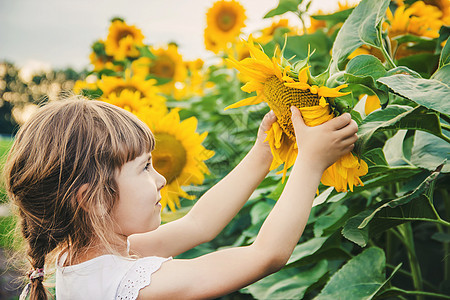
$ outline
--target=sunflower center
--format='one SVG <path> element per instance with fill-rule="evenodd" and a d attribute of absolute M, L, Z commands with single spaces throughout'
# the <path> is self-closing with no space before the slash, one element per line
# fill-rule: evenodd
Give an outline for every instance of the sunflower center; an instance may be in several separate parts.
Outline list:
<path fill-rule="evenodd" d="M 134 37 L 133 32 L 132 32 L 128 30 L 125 29 L 118 32 L 117 37 L 117 41 L 119 41 L 128 36 L 130 36 Z"/>
<path fill-rule="evenodd" d="M 156 144 L 155 148 L 152 152 L 153 161 L 156 171 L 163 175 L 166 179 L 168 185 L 176 178 L 180 175 L 183 169 L 186 164 L 187 158 L 186 151 L 182 143 L 173 136 L 167 133 L 155 133 Z"/>
<path fill-rule="evenodd" d="M 153 64 L 150 69 L 150 73 L 162 78 L 166 78 L 171 79 L 174 77 L 175 73 L 175 66 L 176 66 L 173 60 L 166 56 L 160 56 Z"/>
<path fill-rule="evenodd" d="M 235 26 L 237 17 L 234 11 L 233 10 L 223 9 L 218 13 L 217 18 L 217 25 L 219 29 L 225 32 L 229 31 Z"/>
<path fill-rule="evenodd" d="M 274 112 L 277 117 L 277 120 L 284 133 L 294 140 L 295 138 L 294 129 L 292 124 L 290 107 L 293 105 L 299 108 L 302 107 L 307 107 L 319 105 L 319 97 L 317 94 L 313 94 L 308 90 L 302 90 L 284 86 L 283 82 L 275 76 L 271 76 L 265 81 L 263 92 L 269 106 Z"/>

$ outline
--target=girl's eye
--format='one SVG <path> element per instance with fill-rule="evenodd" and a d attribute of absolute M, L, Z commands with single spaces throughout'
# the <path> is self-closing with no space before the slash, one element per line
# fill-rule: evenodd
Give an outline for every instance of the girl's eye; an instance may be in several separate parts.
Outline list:
<path fill-rule="evenodd" d="M 149 161 L 145 166 L 144 170 L 147 171 L 148 171 L 151 165 L 151 164 Z"/>

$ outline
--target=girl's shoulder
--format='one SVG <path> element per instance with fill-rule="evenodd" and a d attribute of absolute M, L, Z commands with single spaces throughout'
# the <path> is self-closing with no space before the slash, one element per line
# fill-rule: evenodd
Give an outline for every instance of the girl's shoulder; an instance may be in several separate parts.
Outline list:
<path fill-rule="evenodd" d="M 57 299 L 72 299 L 76 298 L 91 299 L 109 298 L 110 299 L 136 299 L 140 289 L 150 284 L 151 278 L 151 274 L 158 270 L 163 262 L 172 259 L 170 258 L 155 257 L 131 258 L 108 254 L 100 256 L 76 265 L 64 267 L 58 261 L 56 273 L 56 293 Z"/>
<path fill-rule="evenodd" d="M 149 285 L 151 281 L 151 275 L 159 269 L 164 262 L 172 259 L 172 257 L 166 258 L 151 256 L 137 259 L 133 265 L 131 266 L 123 277 L 119 285 L 117 290 L 116 299 L 136 299 L 140 290 L 145 287 Z"/>

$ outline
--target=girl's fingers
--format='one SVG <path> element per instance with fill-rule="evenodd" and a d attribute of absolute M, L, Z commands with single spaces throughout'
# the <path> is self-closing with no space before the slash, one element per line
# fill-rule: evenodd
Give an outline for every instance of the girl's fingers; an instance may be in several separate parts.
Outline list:
<path fill-rule="evenodd" d="M 269 130 L 270 129 L 272 125 L 276 120 L 277 119 L 273 110 L 271 110 L 267 113 L 266 113 L 262 121 L 260 126 L 261 128 L 264 132 Z"/>
<path fill-rule="evenodd" d="M 338 130 L 346 126 L 352 121 L 351 116 L 349 113 L 344 113 L 344 114 L 338 117 L 334 118 L 327 122 L 328 126 L 331 126 L 332 129 L 337 130 Z"/>
<path fill-rule="evenodd" d="M 357 123 L 353 120 L 351 120 L 346 126 L 339 130 L 339 131 L 341 135 L 344 139 L 354 136 L 358 131 L 358 127 Z"/>
<path fill-rule="evenodd" d="M 291 114 L 292 112 L 291 119 L 293 124 L 294 130 L 295 131 L 299 128 L 306 126 L 302 117 L 301 113 L 297 107 L 293 106 L 291 106 Z"/>

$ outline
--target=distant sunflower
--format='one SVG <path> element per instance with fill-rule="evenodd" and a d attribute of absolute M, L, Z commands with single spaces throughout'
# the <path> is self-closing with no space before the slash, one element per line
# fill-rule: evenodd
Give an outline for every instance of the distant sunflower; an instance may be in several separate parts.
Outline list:
<path fill-rule="evenodd" d="M 424 37 L 435 38 L 439 37 L 439 30 L 443 23 L 441 19 L 443 13 L 436 7 L 431 5 L 427 5 L 422 1 L 417 1 L 409 7 L 403 6 L 399 6 L 395 11 L 393 15 L 389 8 L 387 11 L 387 18 L 389 23 L 388 30 L 390 38 L 405 34 L 411 34 Z"/>
<path fill-rule="evenodd" d="M 99 99 L 112 104 L 118 106 L 135 114 L 146 108 L 148 108 L 154 111 L 162 114 L 167 113 L 167 108 L 165 104 L 166 99 L 158 94 L 154 93 L 154 95 L 150 97 L 142 97 L 141 92 L 124 89 L 119 94 L 115 93 L 111 93 L 106 96 Z M 154 90 L 155 92 L 158 90 Z M 147 95 L 149 94 L 147 91 Z"/>
<path fill-rule="evenodd" d="M 298 28 L 293 27 L 289 25 L 289 23 L 288 19 L 280 19 L 276 21 L 273 21 L 271 25 L 261 30 L 261 37 L 259 37 L 257 41 L 262 44 L 265 44 L 271 41 L 278 29 L 279 30 L 283 29 L 285 30 L 287 35 L 289 36 L 296 35 L 300 35 L 302 31 Z"/>
<path fill-rule="evenodd" d="M 251 57 L 239 62 L 233 59 L 229 60 L 240 72 L 251 78 L 241 89 L 246 92 L 256 91 L 256 96 L 247 98 L 229 106 L 226 109 L 266 102 L 273 111 L 277 117 L 277 122 L 275 122 L 267 133 L 267 138 L 274 158 L 270 167 L 270 171 L 283 164 L 283 181 L 287 171 L 294 163 L 298 151 L 293 127 L 291 119 L 290 107 L 294 105 L 299 108 L 307 126 L 315 126 L 332 119 L 333 115 L 329 106 L 328 97 L 336 97 L 348 94 L 339 91 L 348 85 L 342 85 L 335 88 L 310 84 L 309 66 L 305 65 L 298 73 L 287 64 L 283 69 L 280 65 L 280 60 L 275 57 L 271 59 L 261 50 L 254 46 L 252 38 L 247 44 Z M 348 185 L 351 191 L 354 185 L 363 185 L 358 177 L 367 173 L 367 164 L 363 161 L 358 159 L 350 153 L 340 159 L 332 166 L 325 171 L 322 177 L 322 183 L 335 187 L 337 191 L 346 191 Z"/>
<path fill-rule="evenodd" d="M 200 134 L 196 133 L 197 119 L 192 117 L 180 122 L 180 118 L 178 113 L 179 109 L 172 109 L 167 115 L 145 113 L 137 114 L 139 118 L 145 122 L 153 132 L 156 141 L 155 148 L 152 152 L 152 159 L 155 169 L 166 178 L 167 184 L 161 191 L 162 198 L 161 203 L 163 207 L 168 206 L 174 212 L 180 205 L 180 197 L 188 199 L 193 199 L 196 197 L 186 193 L 181 187 L 193 184 L 198 185 L 203 183 L 205 174 L 209 174 L 209 171 L 204 161 L 210 158 L 214 155 L 214 151 L 205 149 L 202 143 L 207 136 L 207 132 Z"/>
<path fill-rule="evenodd" d="M 176 82 L 183 82 L 187 76 L 187 70 L 182 57 L 178 50 L 177 46 L 171 44 L 164 48 L 151 48 L 152 53 L 155 55 L 156 59 L 151 59 L 144 57 L 139 58 L 132 63 L 132 69 L 136 75 L 144 77 L 150 75 L 166 81 L 168 81 L 158 86 L 164 94 L 174 95 L 177 88 Z"/>
<path fill-rule="evenodd" d="M 225 41 L 215 38 L 208 27 L 204 29 L 204 41 L 205 49 L 214 52 L 212 53 L 218 54 L 222 51 L 225 51 L 230 48 L 228 47 L 229 43 Z"/>
<path fill-rule="evenodd" d="M 139 55 L 139 51 L 137 50 L 136 46 L 143 46 L 143 41 L 144 37 L 140 29 L 134 26 L 130 26 L 121 20 L 116 20 L 111 23 L 111 25 L 109 29 L 109 33 L 105 42 L 105 50 L 107 55 L 114 57 L 115 60 L 122 60 L 128 57 L 136 57 Z"/>
<path fill-rule="evenodd" d="M 220 44 L 235 41 L 240 33 L 241 29 L 246 25 L 244 23 L 246 19 L 245 10 L 241 4 L 234 0 L 229 1 L 221 0 L 220 1 L 216 1 L 206 14 L 207 20 L 207 27 L 212 39 Z"/>
<path fill-rule="evenodd" d="M 97 84 L 103 93 L 103 97 L 109 97 L 112 93 L 116 94 L 116 96 L 120 96 L 122 91 L 127 90 L 133 92 L 140 91 L 140 98 L 150 98 L 154 97 L 160 92 L 157 86 L 155 86 L 156 80 L 145 80 L 144 77 L 135 75 L 131 77 L 131 72 L 127 71 L 125 73 L 125 78 L 121 77 L 109 76 L 102 76 L 101 80 Z"/>

